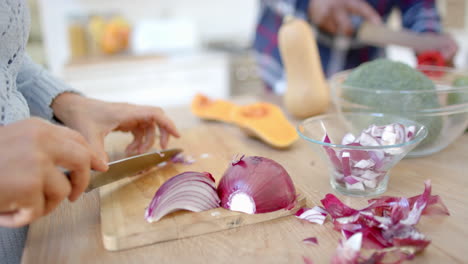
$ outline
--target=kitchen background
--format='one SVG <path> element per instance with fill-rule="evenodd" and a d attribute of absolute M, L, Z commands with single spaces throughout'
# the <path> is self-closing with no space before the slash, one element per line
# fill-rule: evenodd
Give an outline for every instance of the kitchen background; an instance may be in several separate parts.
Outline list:
<path fill-rule="evenodd" d="M 32 57 L 88 96 L 111 101 L 122 101 L 163 106 L 163 107 L 188 103 L 195 93 L 201 92 L 211 97 L 221 98 L 248 93 L 253 94 L 261 93 L 263 88 L 257 75 L 250 47 L 259 11 L 259 0 L 112 0 L 29 0 L 33 19 L 29 50 Z M 454 35 L 461 48 L 454 62 L 457 68 L 468 69 L 468 0 L 439 0 L 438 5 L 443 18 L 446 30 Z M 386 56 L 415 65 L 415 58 L 411 51 L 402 47 L 390 46 Z M 389 22 L 392 28 L 399 29 L 398 12 L 394 12 Z"/>

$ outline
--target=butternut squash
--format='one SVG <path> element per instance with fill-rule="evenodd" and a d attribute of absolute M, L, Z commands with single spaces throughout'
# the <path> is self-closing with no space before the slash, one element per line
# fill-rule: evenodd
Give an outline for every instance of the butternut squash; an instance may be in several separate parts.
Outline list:
<path fill-rule="evenodd" d="M 284 104 L 288 112 L 299 118 L 305 118 L 325 112 L 329 105 L 329 89 L 324 75 L 314 34 L 309 24 L 305 21 L 299 18 L 287 17 L 280 28 L 278 35 L 279 47 L 286 75 L 287 87 L 284 97 Z"/>
<path fill-rule="evenodd" d="M 228 101 L 219 99 L 213 100 L 201 94 L 197 94 L 192 101 L 191 108 L 192 113 L 198 117 L 202 119 L 216 121 L 231 122 L 231 115 L 232 109 L 236 107 L 236 105 Z"/>
<path fill-rule="evenodd" d="M 260 139 L 271 146 L 278 148 L 285 148 L 290 146 L 297 140 L 298 136 L 294 126 L 289 122 L 279 107 L 273 104 L 261 102 L 239 107 L 233 109 L 232 116 L 233 122 L 240 127 L 245 129 L 251 133 L 248 133 Z"/>

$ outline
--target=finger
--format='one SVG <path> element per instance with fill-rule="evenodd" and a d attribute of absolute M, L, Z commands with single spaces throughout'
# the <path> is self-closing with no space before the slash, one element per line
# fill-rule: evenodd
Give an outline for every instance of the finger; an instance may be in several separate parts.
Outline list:
<path fill-rule="evenodd" d="M 5 213 L 0 213 L 0 226 L 11 228 L 16 228 L 24 226 L 32 222 L 34 218 L 34 214 L 32 209 L 21 209 L 13 212 Z"/>
<path fill-rule="evenodd" d="M 140 146 L 139 147 L 139 153 L 144 153 L 150 149 L 154 144 L 156 139 L 156 132 L 154 124 L 145 128 L 145 133 L 144 140 Z"/>
<path fill-rule="evenodd" d="M 44 201 L 44 197 L 42 193 L 33 192 L 28 194 L 25 200 L 20 202 L 21 205 L 16 209 L 9 212 L 4 213 L 0 213 L 0 226 L 2 226 L 14 228 L 24 226 L 32 222 L 39 217 L 43 216 L 45 206 Z"/>
<path fill-rule="evenodd" d="M 125 151 L 127 155 L 131 156 L 132 155 L 136 155 L 138 152 L 138 147 L 141 143 L 143 140 L 144 134 L 144 130 L 142 127 L 138 126 L 132 131 L 132 133 L 134 138 L 132 143 L 128 145 Z"/>
<path fill-rule="evenodd" d="M 84 190 L 85 190 L 89 183 L 90 174 L 91 166 L 91 161 L 93 154 L 91 150 L 83 145 L 79 144 L 75 141 L 69 140 L 64 141 L 62 146 L 52 150 L 55 161 L 54 164 L 70 170 L 70 179 L 72 190 L 68 197 L 70 201 L 75 201 Z M 98 162 L 102 162 L 97 158 L 93 158 Z M 66 150 L 73 150 L 71 151 L 63 151 Z"/>
<path fill-rule="evenodd" d="M 93 151 L 97 156 L 100 159 L 105 163 L 109 163 L 109 158 L 105 150 L 104 141 L 104 139 L 105 135 L 103 135 L 97 131 L 92 131 L 85 135 L 84 135 Z"/>
<path fill-rule="evenodd" d="M 321 28 L 325 31 L 332 34 L 336 34 L 337 32 L 337 26 L 334 20 L 332 19 L 327 19 L 326 21 Z"/>
<path fill-rule="evenodd" d="M 162 149 L 166 149 L 168 144 L 169 139 L 169 135 L 167 131 L 162 127 L 159 127 L 160 135 L 160 145 Z"/>
<path fill-rule="evenodd" d="M 457 44 L 450 36 L 446 35 L 443 37 L 446 39 L 446 43 L 444 48 L 441 51 L 442 54 L 445 60 L 448 61 L 452 60 L 455 56 L 458 50 L 458 46 Z"/>
<path fill-rule="evenodd" d="M 374 8 L 366 2 L 361 0 L 354 0 L 350 1 L 344 1 L 345 4 L 346 2 L 346 9 L 350 12 L 357 15 L 361 16 L 368 21 L 374 24 L 381 24 L 382 20 L 380 16 Z"/>
<path fill-rule="evenodd" d="M 63 141 L 63 139 L 68 139 L 81 146 L 86 149 L 91 157 L 90 162 L 90 167 L 95 170 L 100 171 L 106 171 L 108 168 L 107 161 L 100 158 L 100 156 L 91 146 L 85 138 L 81 134 L 74 130 L 70 129 L 66 127 L 60 127 L 61 131 L 60 132 L 64 135 L 59 135 L 57 139 Z M 91 138 L 100 135 L 96 131 L 95 135 L 85 135 Z M 61 148 L 66 151 L 69 150 L 73 150 L 73 148 Z M 102 151 L 104 148 L 103 143 L 97 143 L 102 145 Z M 64 153 L 62 154 L 66 155 L 71 152 Z M 103 136 L 102 139 L 103 142 Z M 94 140 L 96 139 L 91 139 Z"/>
<path fill-rule="evenodd" d="M 337 23 L 337 33 L 340 34 L 351 35 L 353 30 L 351 20 L 348 14 L 345 10 L 345 9 L 340 8 L 336 9 L 336 10 L 334 14 L 336 23 Z"/>
<path fill-rule="evenodd" d="M 153 115 L 154 120 L 161 128 L 161 126 L 167 130 L 167 132 L 177 138 L 181 137 L 180 136 L 180 134 L 177 129 L 173 121 L 168 118 L 162 113 L 156 113 L 156 111 Z"/>
<path fill-rule="evenodd" d="M 45 203 L 45 207 L 44 214 L 48 214 L 59 205 L 59 203 L 71 194 L 72 188 L 70 182 L 63 173 L 62 173 L 55 168 L 51 168 L 48 173 L 46 177 L 44 187 Z"/>

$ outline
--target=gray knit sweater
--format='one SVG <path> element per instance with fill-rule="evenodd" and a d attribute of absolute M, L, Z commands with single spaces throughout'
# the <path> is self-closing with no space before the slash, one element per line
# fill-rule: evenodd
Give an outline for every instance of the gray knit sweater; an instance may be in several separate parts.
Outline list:
<path fill-rule="evenodd" d="M 32 61 L 25 53 L 25 46 L 27 42 L 29 34 L 30 18 L 26 0 L 0 0 L 0 125 L 4 125 L 33 116 L 38 116 L 50 120 L 53 115 L 50 105 L 54 98 L 61 93 L 70 90 L 64 83 L 54 78 Z M 0 228 L 0 263 L 19 263 L 23 248 L 27 230 L 26 228 L 14 229 Z M 5 177 L 0 172 L 0 177 Z"/>
<path fill-rule="evenodd" d="M 33 62 L 25 53 L 25 47 L 29 34 L 30 19 L 28 10 L 26 0 L 0 0 L 0 100 L 0 124 L 6 124 L 32 116 L 38 116 L 47 119 L 51 119 L 53 115 L 50 105 L 53 99 L 59 94 L 71 89 L 59 80 L 53 77 L 45 70 Z"/>

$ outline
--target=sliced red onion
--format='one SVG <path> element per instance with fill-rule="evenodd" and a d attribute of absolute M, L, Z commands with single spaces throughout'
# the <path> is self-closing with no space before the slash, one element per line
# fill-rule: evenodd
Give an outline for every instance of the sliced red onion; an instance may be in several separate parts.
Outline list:
<path fill-rule="evenodd" d="M 292 209 L 296 202 L 296 192 L 292 180 L 286 170 L 279 163 L 267 158 L 254 156 L 248 157 L 242 156 L 239 160 L 232 162 L 227 170 L 222 177 L 218 186 L 218 193 L 221 200 L 221 206 L 230 210 L 243 212 L 251 214 L 271 212 L 282 209 Z"/>
<path fill-rule="evenodd" d="M 193 164 L 196 160 L 191 156 L 182 154 L 183 153 L 178 153 L 178 154 L 171 158 L 171 162 L 174 163 L 178 163 L 182 164 L 189 165 Z"/>
<path fill-rule="evenodd" d="M 302 208 L 295 213 L 296 217 L 310 222 L 315 223 L 322 225 L 324 222 L 328 213 L 322 208 L 317 206 L 316 206 L 312 208 Z"/>
<path fill-rule="evenodd" d="M 196 212 L 204 211 L 214 208 L 219 207 L 220 200 L 215 189 L 215 180 L 209 173 L 189 172 L 185 172 L 171 178 L 162 185 L 157 191 L 145 213 L 145 217 L 148 222 L 153 222 L 158 221 L 167 214 L 180 210 L 186 210 Z"/>
<path fill-rule="evenodd" d="M 303 260 L 304 264 L 314 264 L 314 263 L 310 258 L 303 256 Z"/>
<path fill-rule="evenodd" d="M 351 172 L 350 157 L 350 153 L 345 151 L 341 153 L 341 161 L 343 170 L 343 174 L 345 179 L 350 176 L 351 176 Z"/>
<path fill-rule="evenodd" d="M 448 210 L 442 202 L 439 196 L 431 195 L 431 182 L 426 180 L 424 192 L 420 195 L 414 196 L 410 198 L 386 196 L 369 200 L 369 205 L 361 210 L 357 210 L 349 207 L 332 194 L 328 194 L 321 201 L 325 209 L 332 218 L 335 229 L 341 232 L 347 241 L 341 242 L 333 258 L 332 263 L 400 263 L 405 260 L 412 259 L 414 254 L 425 249 L 431 241 L 414 227 L 419 221 L 421 215 L 425 214 L 426 210 L 432 206 L 435 210 L 427 210 L 428 214 L 448 214 Z M 373 254 L 364 255 L 359 253 L 361 247 L 368 250 L 374 250 Z"/>
<path fill-rule="evenodd" d="M 355 142 L 356 138 L 352 133 L 348 133 L 344 135 L 341 143 L 343 145 L 347 145 Z"/>
<path fill-rule="evenodd" d="M 324 148 L 328 155 L 332 163 L 336 169 L 336 170 L 341 171 L 342 171 L 342 167 L 340 159 L 337 156 L 334 149 L 330 147 L 324 147 Z M 327 143 L 331 143 L 331 142 L 327 134 L 325 134 L 323 141 L 323 142 Z"/>
<path fill-rule="evenodd" d="M 354 166 L 355 168 L 366 169 L 368 169 L 375 166 L 376 163 L 371 159 L 362 159 L 355 163 Z"/>
<path fill-rule="evenodd" d="M 324 199 L 321 200 L 322 203 L 325 209 L 332 217 L 332 218 L 336 218 L 352 216 L 359 212 L 359 211 L 349 207 L 342 203 L 337 197 L 332 194 L 327 194 Z"/>
<path fill-rule="evenodd" d="M 303 243 L 315 245 L 318 245 L 318 239 L 315 237 L 310 237 L 305 239 L 304 238 Z"/>
<path fill-rule="evenodd" d="M 395 158 L 399 158 L 399 155 L 405 150 L 402 148 L 391 148 L 380 150 L 360 150 L 352 149 L 336 150 L 330 147 L 324 147 L 325 150 L 334 168 L 334 175 L 336 183 L 341 185 L 349 190 L 357 190 L 364 191 L 368 189 L 372 190 L 379 187 L 386 175 L 389 168 L 387 168 L 388 164 L 393 164 Z M 404 143 L 412 139 L 415 134 L 415 126 L 407 126 L 397 123 L 384 126 L 378 126 L 372 125 L 365 129 L 356 137 L 350 133 L 345 134 L 341 142 L 345 145 L 350 146 L 385 146 Z M 326 133 L 323 140 L 326 143 L 331 143 L 330 139 Z"/>
<path fill-rule="evenodd" d="M 358 263 L 362 242 L 363 237 L 362 233 L 356 233 L 348 239 L 344 241 L 345 242 L 341 241 L 331 261 L 332 264 L 343 264 Z"/>

